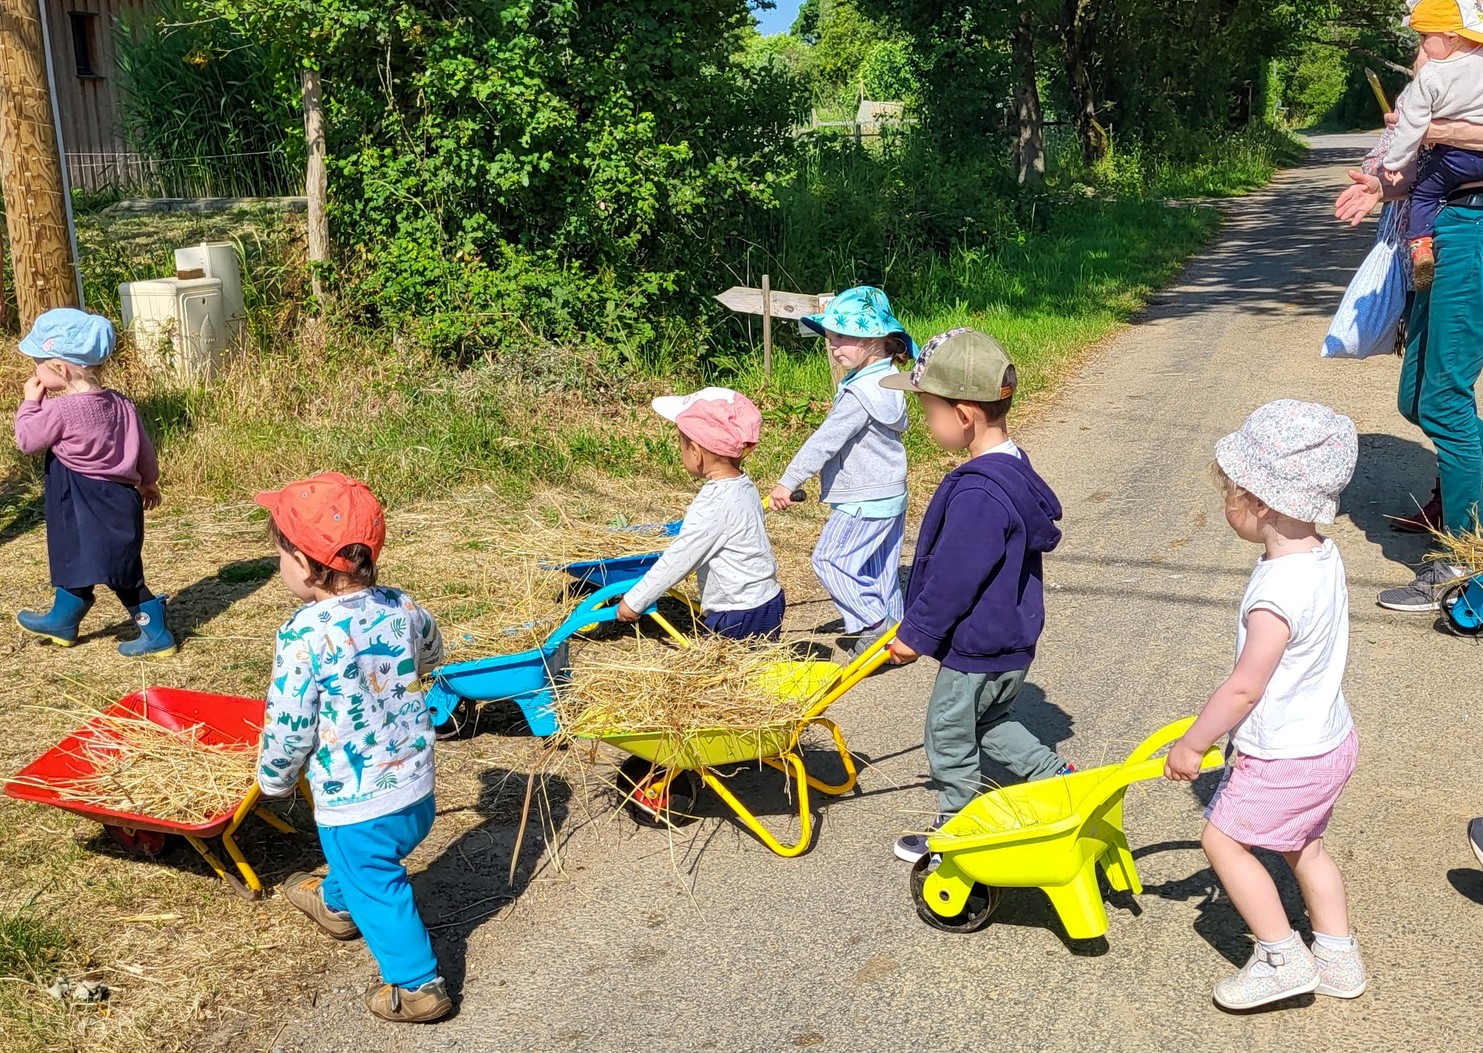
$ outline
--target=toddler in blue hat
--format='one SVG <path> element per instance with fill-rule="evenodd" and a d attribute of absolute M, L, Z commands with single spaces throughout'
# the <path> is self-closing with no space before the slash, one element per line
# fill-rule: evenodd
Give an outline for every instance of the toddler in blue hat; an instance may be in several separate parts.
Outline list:
<path fill-rule="evenodd" d="M 160 504 L 156 453 L 134 405 L 125 395 L 102 387 L 99 367 L 114 352 L 115 332 L 110 320 L 69 307 L 43 312 L 19 346 L 22 353 L 35 360 L 34 374 L 24 383 L 24 397 L 15 415 L 15 439 L 26 455 L 45 454 L 45 511 L 50 576 L 55 592 L 50 612 L 21 611 L 16 618 L 23 629 L 65 647 L 76 643 L 81 620 L 93 604 L 97 584 L 107 585 L 127 608 L 141 635 L 118 646 L 125 657 L 173 655 L 177 644 L 166 623 L 165 602 L 146 587 L 142 563 L 143 513 Z"/>
<path fill-rule="evenodd" d="M 823 313 L 802 319 L 804 325 L 826 338 L 831 359 L 847 371 L 837 386 L 834 402 L 826 420 L 795 455 L 768 500 L 776 511 L 792 505 L 791 493 L 815 474 L 821 478 L 821 499 L 834 508 L 811 558 L 814 572 L 843 615 L 846 634 L 858 638 L 846 655 L 852 659 L 867 651 L 904 613 L 899 572 L 907 503 L 906 456 L 901 437 L 908 424 L 905 396 L 880 384 L 915 356 L 915 343 L 893 313 L 883 290 L 860 285 L 831 298 Z"/>

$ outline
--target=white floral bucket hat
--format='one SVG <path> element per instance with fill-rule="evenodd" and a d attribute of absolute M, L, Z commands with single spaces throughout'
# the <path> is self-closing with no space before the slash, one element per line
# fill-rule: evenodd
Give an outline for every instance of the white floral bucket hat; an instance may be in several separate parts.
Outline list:
<path fill-rule="evenodd" d="M 1214 450 L 1217 464 L 1233 482 L 1278 512 L 1304 522 L 1333 523 L 1341 494 L 1351 480 L 1357 460 L 1358 444 L 1354 421 L 1324 405 L 1283 398 L 1256 409 L 1239 430 L 1219 440 Z"/>

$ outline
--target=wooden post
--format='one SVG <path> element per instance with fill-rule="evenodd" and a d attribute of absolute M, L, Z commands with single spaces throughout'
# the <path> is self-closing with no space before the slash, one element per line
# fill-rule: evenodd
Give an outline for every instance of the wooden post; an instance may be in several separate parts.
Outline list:
<path fill-rule="evenodd" d="M 772 372 L 772 320 L 770 276 L 764 272 L 761 278 L 762 304 L 764 372 L 765 376 L 770 377 Z"/>
<path fill-rule="evenodd" d="M 320 266 L 330 261 L 330 245 L 326 209 L 327 184 L 326 155 L 320 76 L 317 70 L 305 68 L 301 72 L 301 86 L 306 148 L 307 257 L 311 270 L 311 283 L 314 296 L 323 306 L 325 297 Z"/>
<path fill-rule="evenodd" d="M 69 198 L 50 85 L 46 27 L 39 0 L 0 0 L 0 186 L 12 251 L 13 273 L 20 327 L 24 332 L 39 314 L 54 307 L 81 306 L 80 276 L 75 263 Z"/>

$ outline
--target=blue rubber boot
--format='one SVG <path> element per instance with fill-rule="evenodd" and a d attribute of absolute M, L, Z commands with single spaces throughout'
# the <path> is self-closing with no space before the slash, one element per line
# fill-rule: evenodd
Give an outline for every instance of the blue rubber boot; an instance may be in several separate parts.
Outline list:
<path fill-rule="evenodd" d="M 43 613 L 24 610 L 16 614 L 16 622 L 26 631 L 42 637 L 59 646 L 69 647 L 76 643 L 80 623 L 92 605 L 92 601 L 83 599 L 59 588 L 55 590 L 53 606 L 50 611 Z"/>
<path fill-rule="evenodd" d="M 129 612 L 141 631 L 138 638 L 119 644 L 118 652 L 125 657 L 167 657 L 176 653 L 178 649 L 177 641 L 168 627 L 166 613 L 166 597 L 158 596 L 136 607 L 130 607 Z"/>

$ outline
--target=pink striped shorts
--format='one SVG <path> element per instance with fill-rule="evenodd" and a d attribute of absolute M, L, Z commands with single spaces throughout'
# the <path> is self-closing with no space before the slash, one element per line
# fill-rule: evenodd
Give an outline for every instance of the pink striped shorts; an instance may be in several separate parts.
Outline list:
<path fill-rule="evenodd" d="M 1353 730 L 1341 744 L 1326 754 L 1308 758 L 1266 759 L 1235 753 L 1204 816 L 1219 830 L 1243 845 L 1281 852 L 1298 851 L 1324 835 L 1341 792 L 1356 767 L 1358 755 L 1357 733 Z"/>

